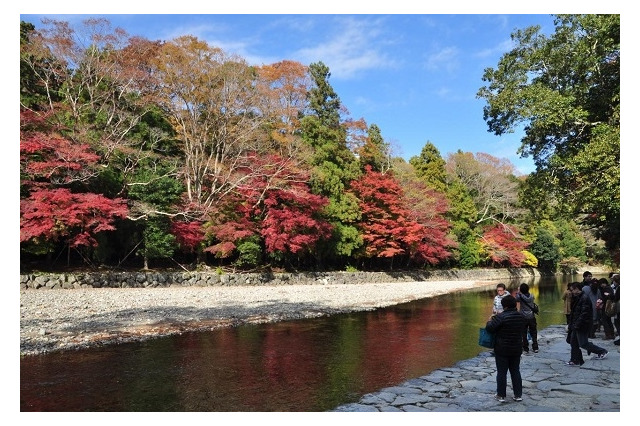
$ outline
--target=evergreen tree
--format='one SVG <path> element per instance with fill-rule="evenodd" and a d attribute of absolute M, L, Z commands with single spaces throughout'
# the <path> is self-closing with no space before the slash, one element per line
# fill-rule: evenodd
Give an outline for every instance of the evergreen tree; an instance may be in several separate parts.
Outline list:
<path fill-rule="evenodd" d="M 364 170 L 367 165 L 374 171 L 385 173 L 390 167 L 390 151 L 388 143 L 385 142 L 377 125 L 373 124 L 368 129 L 368 137 L 363 147 L 359 151 L 359 158 L 361 170 Z"/>
<path fill-rule="evenodd" d="M 445 168 L 446 164 L 445 160 L 441 157 L 440 153 L 433 143 L 428 141 L 423 148 L 419 156 L 414 156 L 408 162 L 415 168 L 417 176 L 421 178 L 428 186 L 440 192 L 445 192 L 447 185 L 446 187 L 447 176 Z"/>
<path fill-rule="evenodd" d="M 572 258 L 580 259 L 583 263 L 587 261 L 586 252 L 586 243 L 584 238 L 580 233 L 575 223 L 570 222 L 566 220 L 560 220 L 556 222 L 556 228 L 558 232 L 559 248 L 561 259 Z"/>
<path fill-rule="evenodd" d="M 327 66 L 320 62 L 311 64 L 309 68 L 314 84 L 308 95 L 312 114 L 302 118 L 302 138 L 314 149 L 310 161 L 312 167 L 310 181 L 310 186 L 313 193 L 325 196 L 330 200 L 325 210 L 326 217 L 334 229 L 332 239 L 320 249 L 320 262 L 325 256 L 335 260 L 350 256 L 363 243 L 355 224 L 361 218 L 357 198 L 347 191 L 350 182 L 359 176 L 359 164 L 356 158 L 346 145 L 346 132 L 340 121 L 340 100 L 328 81 L 330 74 Z"/>

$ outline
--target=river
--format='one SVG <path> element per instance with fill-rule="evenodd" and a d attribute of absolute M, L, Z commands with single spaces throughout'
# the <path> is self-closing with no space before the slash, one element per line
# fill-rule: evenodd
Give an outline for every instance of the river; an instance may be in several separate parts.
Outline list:
<path fill-rule="evenodd" d="M 238 327 L 159 338 L 142 342 L 25 357 L 20 360 L 20 411 L 140 411 L 292 412 L 328 411 L 339 405 L 359 400 L 361 396 L 475 356 L 486 349 L 477 345 L 478 328 L 484 326 L 491 311 L 495 285 L 486 288 L 462 291 L 367 312 L 336 315 L 329 317 Z M 527 281 L 541 310 L 538 320 L 538 328 L 565 323 L 561 296 L 568 282 L 582 280 L 578 276 L 534 278 Z M 506 283 L 513 291 L 521 281 Z"/>

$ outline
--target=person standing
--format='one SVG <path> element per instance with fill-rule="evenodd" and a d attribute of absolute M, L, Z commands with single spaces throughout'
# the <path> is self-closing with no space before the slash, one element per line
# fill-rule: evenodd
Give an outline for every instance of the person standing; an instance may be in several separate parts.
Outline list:
<path fill-rule="evenodd" d="M 595 333 L 598 326 L 598 320 L 596 303 L 597 303 L 598 294 L 599 286 L 597 280 L 593 278 L 590 272 L 586 271 L 583 275 L 582 292 L 588 296 L 591 302 L 592 310 L 592 324 L 591 329 L 588 336 L 590 338 L 596 338 Z"/>
<path fill-rule="evenodd" d="M 573 283 L 570 285 L 574 302 L 571 310 L 570 329 L 568 339 L 571 346 L 571 359 L 565 364 L 573 366 L 581 366 L 584 362 L 582 353 L 582 349 L 586 350 L 588 355 L 595 353 L 594 359 L 605 359 L 609 351 L 596 345 L 589 341 L 589 335 L 593 327 L 593 311 L 589 296 L 583 292 L 581 283 Z"/>
<path fill-rule="evenodd" d="M 522 351 L 522 332 L 525 326 L 525 317 L 516 309 L 517 305 L 516 299 L 510 295 L 506 295 L 500 299 L 503 311 L 491 317 L 485 326 L 486 330 L 495 334 L 496 338 L 494 349 L 497 372 L 497 385 L 495 398 L 502 403 L 506 402 L 507 371 L 510 373 L 512 388 L 514 394 L 513 399 L 516 401 L 522 401 L 522 379 L 520 371 L 520 363 Z"/>
<path fill-rule="evenodd" d="M 620 309 L 619 311 L 620 303 L 620 275 L 615 273 L 612 277 L 612 282 L 615 286 L 613 299 L 617 306 L 617 313 L 614 318 L 613 322 L 618 336 L 620 336 Z M 613 342 L 616 346 L 620 344 L 620 338 L 619 337 Z"/>
<path fill-rule="evenodd" d="M 571 283 L 568 283 L 566 288 L 563 294 L 562 299 L 564 302 L 564 313 L 566 317 L 567 329 L 568 332 L 568 325 L 569 327 L 571 309 L 572 299 L 572 295 L 570 287 Z"/>
<path fill-rule="evenodd" d="M 529 287 L 526 283 L 522 283 L 519 288 L 519 290 L 515 297 L 516 301 L 520 303 L 520 313 L 525 317 L 525 326 L 523 330 L 522 343 L 524 353 L 529 353 L 528 334 L 531 336 L 532 344 L 532 349 L 534 353 L 538 353 L 539 349 L 537 338 L 537 323 L 535 315 L 533 311 L 535 297 L 529 292 Z"/>
<path fill-rule="evenodd" d="M 506 285 L 502 283 L 498 283 L 500 284 L 497 284 L 496 289 L 497 294 L 494 298 L 492 312 L 493 316 L 503 311 L 503 307 L 501 303 L 501 299 L 507 295 L 509 294 L 506 290 Z"/>
<path fill-rule="evenodd" d="M 600 287 L 600 294 L 599 292 L 601 303 L 602 308 L 599 313 L 600 315 L 600 322 L 604 329 L 605 335 L 604 340 L 610 340 L 615 338 L 614 328 L 611 317 L 606 314 L 605 309 L 607 301 L 611 300 L 612 302 L 614 299 L 614 292 L 606 278 L 602 278 L 598 280 Z"/>

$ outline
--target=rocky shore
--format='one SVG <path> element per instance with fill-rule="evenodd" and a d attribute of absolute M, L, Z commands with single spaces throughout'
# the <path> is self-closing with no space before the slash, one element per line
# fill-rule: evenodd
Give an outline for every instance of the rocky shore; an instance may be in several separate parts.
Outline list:
<path fill-rule="evenodd" d="M 570 346 L 565 342 L 566 334 L 565 325 L 555 325 L 540 331 L 538 337 L 541 352 L 522 355 L 520 368 L 523 381 L 523 401 L 514 401 L 509 377 L 507 389 L 507 403 L 500 403 L 494 397 L 496 390 L 496 370 L 495 359 L 488 350 L 471 359 L 461 361 L 450 367 L 438 369 L 424 376 L 411 379 L 398 385 L 365 395 L 356 403 L 346 404 L 333 410 L 339 412 L 564 412 L 621 412 L 620 367 L 620 346 L 614 345 L 612 340 L 603 340 L 604 335 L 599 332 L 593 342 L 609 351 L 607 358 L 600 360 L 585 354 L 585 364 L 580 367 L 566 365 L 570 352 Z"/>
<path fill-rule="evenodd" d="M 355 284 L 301 285 L 274 286 L 270 285 L 244 286 L 114 288 L 55 288 L 43 290 L 20 289 L 20 355 L 25 356 L 49 352 L 136 341 L 190 331 L 203 331 L 252 323 L 263 323 L 324 316 L 340 313 L 370 310 L 475 287 L 489 287 L 496 284 L 484 281 L 462 280 Z"/>

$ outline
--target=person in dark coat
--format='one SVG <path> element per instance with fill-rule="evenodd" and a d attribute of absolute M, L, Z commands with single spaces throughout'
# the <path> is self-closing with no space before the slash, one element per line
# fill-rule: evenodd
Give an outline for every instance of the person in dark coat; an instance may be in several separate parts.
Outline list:
<path fill-rule="evenodd" d="M 614 288 L 614 296 L 613 300 L 618 304 L 618 312 L 615 316 L 614 323 L 616 330 L 618 336 L 620 336 L 620 315 L 619 311 L 620 293 L 620 275 L 615 273 L 612 277 L 612 288 Z M 620 346 L 620 338 L 618 337 L 613 343 Z"/>
<path fill-rule="evenodd" d="M 571 359 L 565 364 L 575 366 L 581 366 L 584 362 L 581 349 L 585 349 L 589 356 L 592 352 L 596 354 L 595 359 L 603 359 L 609 354 L 607 350 L 596 345 L 589 341 L 589 336 L 592 329 L 593 319 L 593 309 L 589 295 L 583 292 L 583 286 L 579 283 L 572 283 L 571 288 L 574 300 L 571 311 L 570 329 L 568 339 L 571 345 Z"/>
<path fill-rule="evenodd" d="M 532 342 L 532 348 L 534 353 L 538 353 L 539 349 L 537 334 L 537 321 L 533 309 L 535 301 L 535 296 L 529 292 L 529 287 L 526 283 L 522 283 L 519 287 L 519 291 L 515 296 L 516 302 L 520 303 L 520 311 L 525 318 L 526 322 L 523 332 L 522 337 L 523 351 L 528 354 L 529 353 L 528 334 L 531 338 Z"/>
<path fill-rule="evenodd" d="M 604 329 L 605 335 L 604 340 L 610 340 L 615 338 L 615 333 L 613 323 L 611 317 L 607 316 L 604 309 L 608 300 L 614 301 L 614 292 L 611 286 L 606 278 L 602 278 L 598 281 L 600 286 L 600 290 L 599 294 L 601 302 L 602 309 L 600 311 L 600 322 Z"/>
<path fill-rule="evenodd" d="M 516 401 L 522 401 L 522 380 L 520 370 L 520 363 L 522 351 L 522 335 L 526 321 L 523 315 L 516 310 L 517 304 L 516 300 L 511 294 L 503 297 L 501 301 L 504 311 L 492 317 L 485 326 L 486 330 L 495 334 L 496 338 L 494 349 L 497 371 L 497 388 L 496 399 L 500 402 L 506 402 L 507 372 L 509 370 L 514 395 L 513 399 Z"/>
<path fill-rule="evenodd" d="M 593 278 L 590 272 L 587 271 L 583 274 L 584 278 L 582 285 L 582 292 L 586 295 L 588 295 L 590 300 L 593 313 L 592 318 L 593 320 L 592 327 L 588 336 L 590 338 L 594 338 L 596 337 L 595 333 L 598 328 L 599 323 L 597 315 L 597 310 L 596 306 L 598 295 L 599 289 L 599 285 L 598 280 Z"/>

